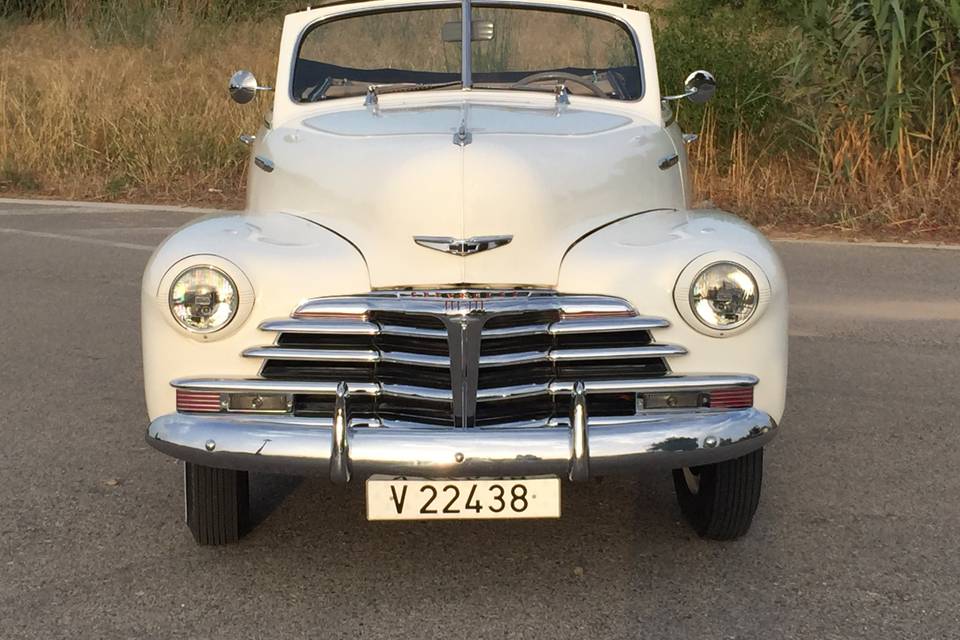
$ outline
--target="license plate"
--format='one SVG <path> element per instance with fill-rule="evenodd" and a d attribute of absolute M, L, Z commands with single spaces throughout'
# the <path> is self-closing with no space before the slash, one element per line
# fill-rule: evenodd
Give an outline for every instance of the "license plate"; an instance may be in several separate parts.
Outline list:
<path fill-rule="evenodd" d="M 487 519 L 560 518 L 560 479 L 553 478 L 476 479 L 472 480 L 436 480 L 378 477 L 366 480 L 367 520 Z"/>

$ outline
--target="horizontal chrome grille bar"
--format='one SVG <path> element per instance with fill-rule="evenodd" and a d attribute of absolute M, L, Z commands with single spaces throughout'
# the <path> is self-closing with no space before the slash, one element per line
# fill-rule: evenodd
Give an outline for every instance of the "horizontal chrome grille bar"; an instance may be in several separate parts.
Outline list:
<path fill-rule="evenodd" d="M 444 356 L 418 353 L 398 352 L 381 352 L 380 362 L 445 368 L 449 368 L 450 364 L 450 357 Z"/>
<path fill-rule="evenodd" d="M 715 388 L 738 386 L 753 386 L 759 381 L 754 375 L 707 376 L 675 376 L 637 380 L 593 380 L 584 382 L 585 393 L 638 393 L 692 390 L 707 390 Z M 478 390 L 478 401 L 497 400 L 530 397 L 540 395 L 556 395 L 573 393 L 574 381 L 543 384 L 531 384 Z"/>
<path fill-rule="evenodd" d="M 479 367 L 485 367 L 505 366 L 540 362 L 544 362 L 549 360 L 549 352 L 545 351 L 536 351 L 532 352 L 519 352 L 482 356 L 479 359 Z"/>
<path fill-rule="evenodd" d="M 593 380 L 584 382 L 585 393 L 637 393 L 694 390 L 708 390 L 718 388 L 755 386 L 759 380 L 753 375 L 689 375 L 633 380 Z M 173 387 L 187 390 L 232 393 L 242 392 L 335 395 L 338 382 L 321 382 L 269 380 L 261 379 L 201 378 L 197 379 L 180 379 L 170 382 Z M 452 392 L 448 389 L 391 384 L 384 384 L 346 381 L 351 394 L 385 395 L 428 400 L 447 401 L 452 400 Z M 485 401 L 571 393 L 575 382 L 554 382 L 547 384 L 529 384 L 478 390 L 478 400 Z"/>
<path fill-rule="evenodd" d="M 417 296 L 415 291 L 389 294 L 371 294 L 364 296 L 348 296 L 312 299 L 302 304 L 293 314 L 294 318 L 327 318 L 333 316 L 344 315 L 364 318 L 372 311 L 392 311 L 407 314 L 444 315 L 457 315 L 461 304 L 463 313 L 473 310 L 482 302 L 482 307 L 486 312 L 500 314 L 557 311 L 565 315 L 604 315 L 637 316 L 636 311 L 625 299 L 603 296 L 538 294 L 528 295 L 510 295 L 510 291 L 503 295 L 478 298 L 467 298 L 456 293 Z"/>
<path fill-rule="evenodd" d="M 490 401 L 523 398 L 549 394 L 550 390 L 549 384 L 526 384 L 506 387 L 483 389 L 477 391 L 477 401 Z"/>
<path fill-rule="evenodd" d="M 670 322 L 662 318 L 638 316 L 634 317 L 621 317 L 582 319 L 566 319 L 555 322 L 549 326 L 549 332 L 554 335 L 559 335 L 585 333 L 601 333 L 635 331 L 665 328 L 670 326 Z"/>
<path fill-rule="evenodd" d="M 260 347 L 244 350 L 243 357 L 298 361 L 359 363 L 371 363 L 384 362 L 428 367 L 449 368 L 451 359 L 447 356 L 405 352 L 384 352 L 368 350 L 347 350 L 271 347 Z M 587 361 L 592 360 L 607 361 L 677 356 L 686 354 L 685 348 L 672 345 L 648 345 L 639 347 L 572 349 L 556 349 L 548 351 L 519 352 L 482 356 L 479 360 L 480 367 L 506 366 L 550 361 L 557 362 Z"/>
<path fill-rule="evenodd" d="M 383 395 L 403 398 L 436 401 L 452 401 L 452 391 L 449 389 L 444 389 L 406 385 L 392 384 L 381 384 L 381 392 Z"/>
<path fill-rule="evenodd" d="M 302 348 L 266 347 L 259 347 L 245 350 L 242 355 L 251 358 L 267 358 L 285 360 L 356 363 L 375 363 L 381 361 L 382 357 L 379 352 L 370 350 L 311 349 Z"/>
<path fill-rule="evenodd" d="M 287 319 L 267 321 L 262 323 L 259 328 L 264 331 L 277 332 L 288 332 L 327 335 L 365 335 L 369 336 L 378 335 L 383 330 L 376 324 L 358 320 L 335 319 L 327 320 L 302 320 Z"/>
<path fill-rule="evenodd" d="M 483 338 L 495 338 L 518 337 L 532 335 L 564 335 L 594 333 L 608 333 L 650 330 L 669 327 L 670 322 L 662 318 L 646 317 L 612 317 L 608 318 L 578 319 L 566 319 L 551 323 L 544 323 L 492 329 L 484 329 L 482 333 Z"/>
<path fill-rule="evenodd" d="M 550 360 L 557 362 L 592 360 L 609 360 L 666 357 L 684 355 L 688 352 L 682 347 L 671 345 L 646 345 L 648 346 L 613 348 L 554 349 L 550 351 L 549 356 Z"/>
<path fill-rule="evenodd" d="M 755 386 L 758 382 L 758 378 L 751 375 L 691 375 L 687 376 L 671 376 L 639 380 L 593 380 L 584 382 L 587 393 L 610 393 L 655 392 L 693 390 L 706 390 L 723 387 L 748 386 Z M 569 393 L 573 391 L 574 382 L 554 382 L 549 385 L 551 394 Z"/>
<path fill-rule="evenodd" d="M 491 329 L 484 329 L 482 332 L 482 338 L 494 338 L 517 337 L 542 334 L 548 334 L 550 330 L 550 324 L 544 323 L 538 324 L 522 325 L 511 327 L 507 327 Z"/>
<path fill-rule="evenodd" d="M 380 325 L 380 335 L 388 335 L 420 338 L 443 339 L 447 339 L 447 332 L 443 329 L 434 329 L 404 326 L 386 325 Z"/>
<path fill-rule="evenodd" d="M 235 378 L 198 378 L 194 379 L 175 379 L 170 384 L 175 388 L 190 390 L 229 393 L 283 393 L 302 394 L 335 395 L 339 382 L 313 381 L 293 381 Z M 350 394 L 380 395 L 380 384 L 363 382 L 347 382 Z"/>

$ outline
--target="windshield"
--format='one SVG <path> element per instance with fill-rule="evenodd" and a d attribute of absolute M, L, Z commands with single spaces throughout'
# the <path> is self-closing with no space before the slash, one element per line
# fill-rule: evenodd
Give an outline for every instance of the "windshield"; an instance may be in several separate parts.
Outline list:
<path fill-rule="evenodd" d="M 592 14 L 515 6 L 473 4 L 470 79 L 473 88 L 521 91 L 555 91 L 562 85 L 571 94 L 619 100 L 635 100 L 642 96 L 642 78 L 633 37 L 626 27 L 614 20 Z M 293 98 L 301 103 L 365 94 L 372 84 L 381 92 L 456 89 L 463 88 L 460 8 L 456 7 L 431 7 L 359 14 L 319 23 L 303 36 L 294 69 Z"/>

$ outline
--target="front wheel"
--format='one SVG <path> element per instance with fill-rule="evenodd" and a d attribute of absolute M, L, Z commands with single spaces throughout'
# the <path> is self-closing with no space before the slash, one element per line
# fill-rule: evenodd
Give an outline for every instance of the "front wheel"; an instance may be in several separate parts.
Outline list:
<path fill-rule="evenodd" d="M 759 449 L 742 457 L 710 465 L 673 470 L 675 489 L 682 513 L 701 537 L 718 540 L 731 540 L 743 536 L 749 529 L 759 502 L 762 482 L 763 450 Z"/>
<path fill-rule="evenodd" d="M 186 521 L 197 543 L 201 545 L 220 545 L 238 542 L 247 527 L 249 501 L 248 472 L 215 468 L 185 462 L 184 483 L 186 514 Z"/>

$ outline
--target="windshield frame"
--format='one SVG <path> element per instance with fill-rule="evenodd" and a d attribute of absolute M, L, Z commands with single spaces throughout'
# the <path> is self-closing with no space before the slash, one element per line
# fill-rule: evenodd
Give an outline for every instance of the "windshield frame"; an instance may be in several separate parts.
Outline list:
<path fill-rule="evenodd" d="M 360 4 L 352 1 L 327 5 L 323 8 L 339 5 L 351 6 L 350 10 L 321 17 L 307 24 L 300 30 L 293 48 L 287 81 L 287 98 L 297 107 L 310 107 L 327 101 L 311 102 L 302 100 L 294 94 L 296 73 L 300 55 L 306 39 L 314 30 L 338 21 L 366 16 L 420 10 L 460 7 L 460 18 L 463 23 L 463 8 L 511 8 L 549 11 L 559 13 L 588 16 L 613 23 L 625 31 L 630 38 L 635 55 L 640 84 L 640 94 L 635 98 L 628 99 L 608 98 L 579 94 L 575 98 L 589 98 L 623 104 L 640 103 L 647 95 L 647 78 L 639 34 L 629 21 L 603 10 L 604 6 L 622 6 L 611 2 L 596 2 L 599 7 L 560 5 L 546 2 L 507 0 L 482 0 L 475 2 L 468 0 L 434 0 L 427 2 L 407 2 L 364 9 L 352 9 Z M 429 91 L 447 93 L 455 91 L 468 93 L 478 91 L 494 91 L 508 95 L 512 92 L 523 94 L 538 93 L 547 94 L 548 92 L 485 87 L 476 89 L 463 85 L 463 69 L 461 64 L 460 87 L 439 88 Z M 461 40 L 461 62 L 472 59 L 471 40 L 465 44 Z M 342 98 L 332 98 L 329 102 L 336 102 Z"/>

